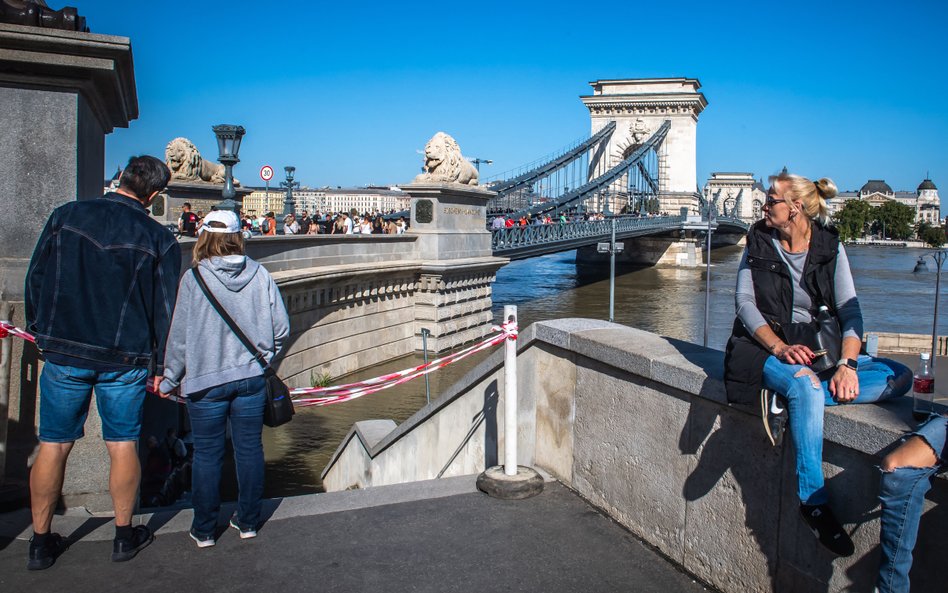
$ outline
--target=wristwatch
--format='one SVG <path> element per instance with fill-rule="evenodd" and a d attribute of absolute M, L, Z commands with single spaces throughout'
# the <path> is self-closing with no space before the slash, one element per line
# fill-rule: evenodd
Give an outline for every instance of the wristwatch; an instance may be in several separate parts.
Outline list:
<path fill-rule="evenodd" d="M 849 358 L 841 358 L 837 364 L 838 367 L 845 366 L 849 368 L 854 371 L 858 371 L 858 360 Z"/>

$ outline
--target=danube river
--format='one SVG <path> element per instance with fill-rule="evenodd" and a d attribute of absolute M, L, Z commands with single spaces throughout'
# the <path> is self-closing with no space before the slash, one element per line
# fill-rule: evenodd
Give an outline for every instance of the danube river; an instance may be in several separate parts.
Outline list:
<path fill-rule="evenodd" d="M 424 379 L 418 380 L 343 404 L 301 410 L 289 425 L 264 432 L 267 461 L 267 495 L 272 497 L 312 492 L 320 488 L 319 474 L 354 422 L 366 419 L 389 418 L 401 423 L 426 403 Z M 521 327 L 537 321 L 566 317 L 608 318 L 609 290 L 608 265 L 591 268 L 575 266 L 573 251 L 514 262 L 499 271 L 493 290 L 495 319 L 500 320 L 503 305 L 517 304 Z M 928 250 L 853 246 L 848 250 L 867 331 L 927 334 L 932 330 L 935 272 L 913 273 L 916 260 Z M 704 269 L 661 268 L 619 269 L 616 281 L 615 322 L 701 344 L 703 335 L 706 278 Z M 723 349 L 734 319 L 734 288 L 741 247 L 719 248 L 712 253 L 710 347 Z M 432 397 L 436 397 L 486 355 L 486 353 L 430 374 Z M 421 356 L 413 356 L 370 368 L 344 379 L 349 382 L 420 364 Z M 939 334 L 948 333 L 948 305 L 939 328 Z M 929 257 L 929 270 L 935 269 Z"/>

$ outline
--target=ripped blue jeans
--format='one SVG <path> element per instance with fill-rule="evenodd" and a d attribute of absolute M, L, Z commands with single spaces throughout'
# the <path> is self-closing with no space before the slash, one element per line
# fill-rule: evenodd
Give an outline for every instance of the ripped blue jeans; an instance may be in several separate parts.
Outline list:
<path fill-rule="evenodd" d="M 911 434 L 920 436 L 931 446 L 939 460 L 934 466 L 918 468 L 914 467 L 901 467 L 882 474 L 879 498 L 881 503 L 880 564 L 877 586 L 878 593 L 894 593 L 910 591 L 909 574 L 912 564 L 921 515 L 924 508 L 924 497 L 931 487 L 931 478 L 945 467 L 948 451 L 945 446 L 948 429 L 948 418 L 941 416 L 933 416 Z"/>
<path fill-rule="evenodd" d="M 798 495 L 801 502 L 808 505 L 824 504 L 828 502 L 828 495 L 825 489 L 822 462 L 824 407 L 838 405 L 829 391 L 829 380 L 820 381 L 807 366 L 784 363 L 771 355 L 766 360 L 763 371 L 763 386 L 784 396 L 788 401 L 790 435 L 796 450 L 796 471 L 798 479 Z M 912 371 L 900 363 L 891 360 L 860 355 L 858 361 L 859 395 L 854 404 L 871 403 L 904 395 L 911 386 Z"/>

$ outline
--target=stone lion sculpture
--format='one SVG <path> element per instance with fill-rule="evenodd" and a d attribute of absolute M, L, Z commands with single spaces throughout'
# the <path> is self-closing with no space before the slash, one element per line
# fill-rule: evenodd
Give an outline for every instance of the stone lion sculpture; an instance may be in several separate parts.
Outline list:
<path fill-rule="evenodd" d="M 478 172 L 472 164 L 462 156 L 460 149 L 454 138 L 443 132 L 438 132 L 426 144 L 424 154 L 424 173 L 415 177 L 414 182 L 419 183 L 429 182 L 456 183 L 467 185 L 478 185 Z"/>
<path fill-rule="evenodd" d="M 196 146 L 188 139 L 180 137 L 170 141 L 165 150 L 166 162 L 172 174 L 171 180 L 188 181 L 200 181 L 225 184 L 225 169 L 224 165 L 212 162 L 202 158 Z M 234 185 L 239 185 L 239 181 L 234 178 Z"/>

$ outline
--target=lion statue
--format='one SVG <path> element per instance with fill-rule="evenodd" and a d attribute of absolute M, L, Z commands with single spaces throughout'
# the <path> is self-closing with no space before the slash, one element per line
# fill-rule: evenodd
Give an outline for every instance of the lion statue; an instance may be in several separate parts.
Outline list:
<path fill-rule="evenodd" d="M 174 139 L 167 145 L 165 153 L 167 165 L 171 171 L 171 180 L 188 181 L 201 181 L 221 184 L 225 183 L 225 165 L 214 163 L 202 158 L 196 146 L 188 139 L 180 137 Z M 239 181 L 234 178 L 234 185 L 239 186 Z"/>
<path fill-rule="evenodd" d="M 414 183 L 437 182 L 457 183 L 467 185 L 478 185 L 478 172 L 472 164 L 462 156 L 460 149 L 454 138 L 443 132 L 438 132 L 426 143 L 424 154 L 425 160 L 423 168 L 425 172 L 419 175 L 414 179 Z"/>

